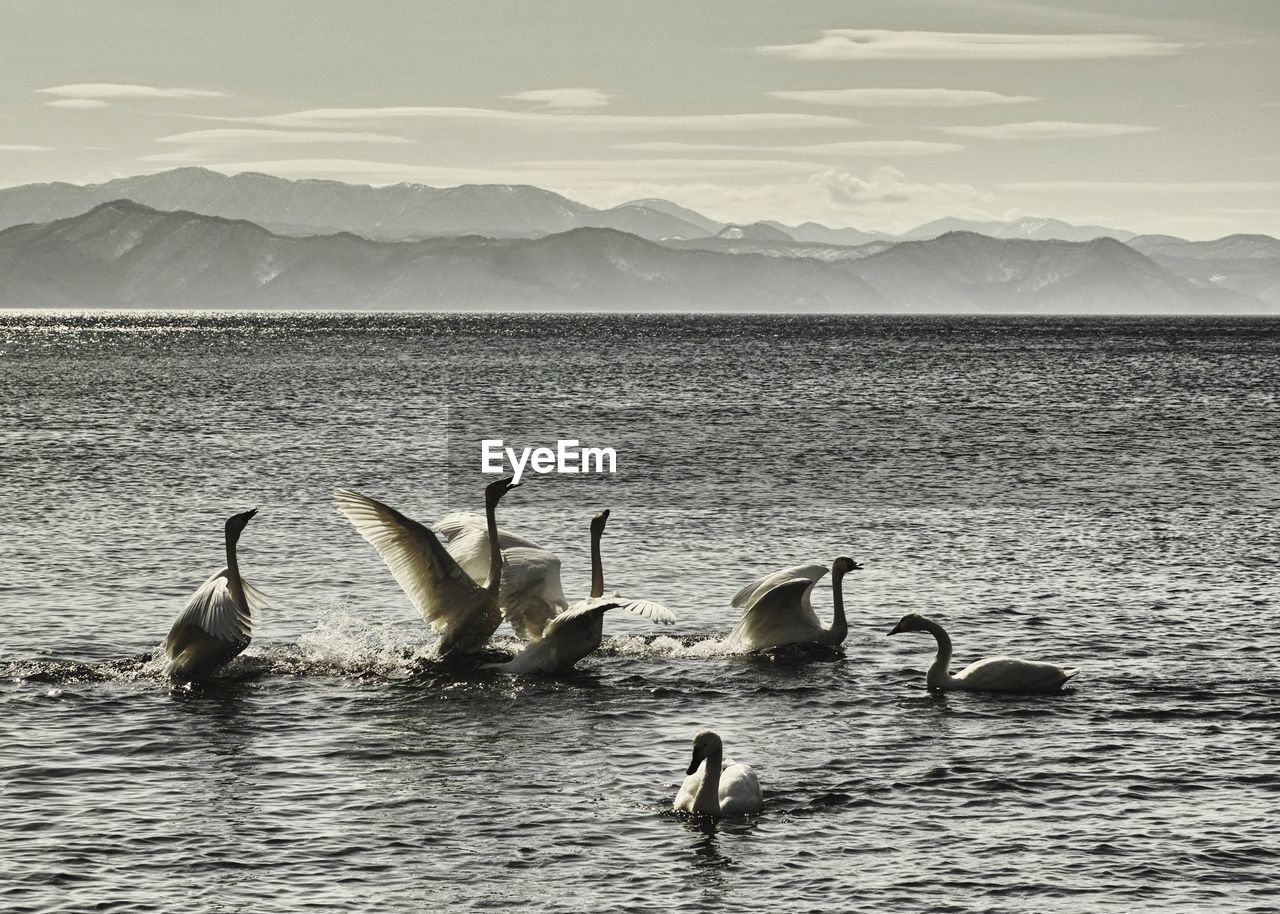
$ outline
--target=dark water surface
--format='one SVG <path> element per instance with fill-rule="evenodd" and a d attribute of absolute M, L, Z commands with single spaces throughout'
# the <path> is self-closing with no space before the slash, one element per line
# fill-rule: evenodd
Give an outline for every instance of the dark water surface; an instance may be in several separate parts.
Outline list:
<path fill-rule="evenodd" d="M 1276 911 L 1280 904 L 1280 670 L 1275 662 L 1280 531 L 1280 320 L 112 314 L 0 314 L 0 910 L 39 911 L 711 910 L 829 911 Z M 539 682 L 432 664 L 429 633 L 375 553 L 331 507 L 334 486 L 363 490 L 422 520 L 480 507 L 479 438 L 520 433 L 533 445 L 566 436 L 618 449 L 616 477 L 530 477 L 501 504 L 502 523 L 558 551 L 571 598 L 588 591 L 587 519 L 611 507 L 604 559 L 608 587 L 665 603 L 681 620 L 669 630 L 611 613 L 605 649 L 573 676 Z M 848 580 L 851 633 L 839 657 L 725 657 L 733 592 L 762 572 L 844 553 L 866 564 Z M 241 541 L 242 571 L 272 598 L 250 649 L 215 687 L 170 688 L 149 659 L 188 594 L 221 563 L 222 519 L 252 506 L 262 510 Z M 1060 697 L 933 696 L 922 688 L 932 643 L 884 634 L 908 610 L 938 618 L 955 638 L 958 664 L 1006 652 L 1082 667 L 1075 691 Z M 715 727 L 732 755 L 755 766 L 767 793 L 762 816 L 709 829 L 669 814 L 695 729 Z M 830 587 L 815 592 L 819 616 L 830 616 Z M 496 648 L 516 647 L 504 626 Z"/>

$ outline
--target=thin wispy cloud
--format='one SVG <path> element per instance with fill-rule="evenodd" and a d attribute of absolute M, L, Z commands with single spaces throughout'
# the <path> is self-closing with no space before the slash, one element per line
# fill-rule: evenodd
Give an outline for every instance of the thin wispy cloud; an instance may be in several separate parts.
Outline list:
<path fill-rule="evenodd" d="M 758 53 L 802 61 L 923 60 L 1076 60 L 1160 56 L 1179 53 L 1186 45 L 1140 34 L 1031 34 L 910 31 L 874 29 L 828 29 L 811 41 L 797 44 L 759 46 Z"/>
<path fill-rule="evenodd" d="M 283 114 L 251 117 L 222 117 L 191 115 L 202 119 L 290 128 L 324 128 L 353 127 L 372 122 L 383 123 L 424 120 L 561 130 L 566 129 L 589 131 L 699 130 L 718 131 L 786 130 L 812 128 L 847 128 L 858 124 L 854 119 L 829 115 L 782 113 L 703 114 L 687 115 L 631 115 L 522 111 L 446 106 L 416 107 L 391 107 L 314 109 Z"/>
<path fill-rule="evenodd" d="M 780 90 L 767 92 L 770 97 L 811 104 L 862 107 L 905 107 L 958 108 L 993 105 L 1021 104 L 1038 101 L 1037 96 L 1007 95 L 991 91 L 936 88 L 875 88 L 866 89 Z"/>
<path fill-rule="evenodd" d="M 374 144 L 412 144 L 418 142 L 404 137 L 380 133 L 360 132 L 289 130 L 275 130 L 263 128 L 217 128 L 179 133 L 158 138 L 156 142 L 182 144 L 204 144 L 220 146 L 252 144 L 284 144 L 289 145 L 343 143 Z"/>
<path fill-rule="evenodd" d="M 41 93 L 71 99 L 109 101 L 131 99 L 178 99 L 228 97 L 226 93 L 218 91 L 184 88 L 165 88 L 147 85 L 106 83 L 92 83 L 88 84 L 72 84 L 43 88 L 35 91 Z"/>
<path fill-rule="evenodd" d="M 55 151 L 53 147 L 37 145 L 15 144 L 0 144 L 0 153 L 25 153 L 48 152 Z"/>
<path fill-rule="evenodd" d="M 1041 121 L 995 125 L 940 127 L 938 131 L 953 135 L 996 140 L 1047 140 L 1052 139 L 1109 137 L 1154 132 L 1159 128 L 1143 125 Z"/>
<path fill-rule="evenodd" d="M 503 96 L 507 99 L 540 103 L 539 108 L 550 110 L 575 110 L 605 107 L 609 104 L 611 96 L 597 89 L 581 87 L 531 90 Z"/>
<path fill-rule="evenodd" d="M 1046 181 L 1042 182 L 1016 182 L 997 185 L 1001 189 L 1016 191 L 1073 193 L 1083 191 L 1094 191 L 1147 194 L 1193 194 L 1248 193 L 1280 191 L 1280 181 L 1233 181 L 1167 182 L 1097 181 Z"/>
<path fill-rule="evenodd" d="M 968 147 L 958 143 L 908 140 L 889 140 L 885 141 L 850 141 L 803 145 L 698 144 L 673 141 L 656 141 L 616 145 L 612 148 L 635 151 L 693 154 L 712 152 L 741 152 L 746 151 L 824 156 L 912 156 L 946 154 L 961 151 Z"/>
<path fill-rule="evenodd" d="M 71 110 L 91 110 L 107 108 L 109 103 L 101 100 L 89 99 L 68 98 L 50 101 L 45 103 L 46 106 L 56 108 Z"/>

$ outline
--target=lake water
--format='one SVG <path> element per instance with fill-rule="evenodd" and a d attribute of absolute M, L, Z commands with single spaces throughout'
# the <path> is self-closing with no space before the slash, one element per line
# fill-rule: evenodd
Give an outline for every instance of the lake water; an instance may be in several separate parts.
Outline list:
<path fill-rule="evenodd" d="M 1274 911 L 1280 908 L 1280 670 L 1274 660 L 1280 527 L 1280 320 L 0 313 L 0 908 L 6 911 L 745 910 L 794 911 Z M 607 587 L 662 602 L 680 618 L 670 629 L 611 612 L 604 647 L 566 678 L 521 681 L 486 670 L 442 669 L 427 660 L 432 636 L 374 552 L 332 507 L 332 488 L 354 487 L 422 520 L 481 507 L 480 438 L 536 445 L 570 437 L 618 450 L 616 476 L 531 476 L 500 505 L 500 523 L 557 551 L 571 599 L 588 592 L 588 518 L 612 508 L 603 554 Z M 759 573 L 843 554 L 865 564 L 846 581 L 851 633 L 838 656 L 726 657 L 732 594 Z M 251 506 L 262 509 L 241 540 L 242 573 L 272 598 L 249 649 L 215 686 L 171 688 L 150 659 L 187 595 L 222 564 L 222 520 Z M 1081 667 L 1072 692 L 1054 697 L 931 695 L 922 684 L 934 647 L 926 636 L 885 637 L 900 615 L 914 610 L 944 623 L 956 643 L 956 665 L 1001 652 Z M 758 771 L 767 799 L 759 817 L 710 827 L 668 812 L 702 726 Z M 831 588 L 818 588 L 814 606 L 828 620 Z M 504 625 L 493 646 L 508 653 L 518 644 Z"/>

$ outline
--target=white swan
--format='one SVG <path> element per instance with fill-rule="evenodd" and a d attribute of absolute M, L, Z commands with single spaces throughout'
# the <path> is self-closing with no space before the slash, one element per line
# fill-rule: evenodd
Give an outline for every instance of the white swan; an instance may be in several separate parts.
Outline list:
<path fill-rule="evenodd" d="M 605 598 L 600 543 L 610 511 L 606 510 L 595 515 L 590 524 L 592 579 L 590 596 L 552 619 L 541 633 L 541 638 L 530 643 L 510 662 L 495 666 L 509 672 L 521 674 L 550 674 L 568 671 L 579 660 L 598 648 L 602 641 L 603 614 L 610 609 L 623 608 L 649 619 L 667 624 L 675 621 L 674 615 L 664 607 L 651 601 L 625 599 L 615 594 Z"/>
<path fill-rule="evenodd" d="M 251 642 L 253 612 L 268 608 L 264 596 L 240 576 L 235 547 L 244 528 L 257 513 L 256 509 L 232 516 L 226 521 L 224 531 L 227 565 L 204 582 L 190 598 L 175 620 L 164 644 L 168 674 L 180 680 L 206 677 L 242 652 Z"/>
<path fill-rule="evenodd" d="M 732 606 L 745 608 L 744 614 L 730 634 L 727 644 L 729 650 L 737 652 L 757 651 L 793 644 L 813 644 L 840 645 L 844 640 L 848 631 L 843 602 L 843 578 L 848 572 L 863 567 L 852 559 L 842 556 L 835 559 L 831 566 L 833 590 L 833 621 L 830 627 L 822 627 L 812 608 L 810 600 L 813 587 L 826 573 L 826 567 L 818 564 L 796 566 L 764 576 L 743 588 L 733 599 Z"/>
<path fill-rule="evenodd" d="M 724 757 L 722 740 L 714 731 L 702 730 L 694 738 L 692 760 L 673 805 L 675 811 L 721 817 L 743 816 L 760 812 L 763 805 L 763 795 L 756 773 L 748 766 Z"/>
<path fill-rule="evenodd" d="M 1066 669 L 1050 663 L 1003 656 L 985 659 L 974 663 L 954 676 L 948 672 L 952 653 L 952 643 L 943 626 L 915 613 L 903 616 L 889 635 L 922 631 L 932 633 L 936 640 L 938 648 L 935 660 L 927 672 L 926 684 L 930 689 L 1032 693 L 1058 692 L 1070 678 L 1078 673 L 1078 669 Z"/>
<path fill-rule="evenodd" d="M 569 607 L 561 583 L 561 561 L 554 553 L 521 536 L 499 528 L 498 541 L 505 560 L 499 598 L 500 608 L 516 634 L 525 640 L 535 640 L 550 620 Z M 481 516 L 466 512 L 454 512 L 440 519 L 435 528 L 452 556 L 474 581 L 482 586 L 486 583 L 489 569 L 489 542 L 486 520 Z"/>
<path fill-rule="evenodd" d="M 488 584 L 482 588 L 462 569 L 430 529 L 382 503 L 349 490 L 336 490 L 334 494 L 338 507 L 361 535 L 377 550 L 408 597 L 440 635 L 436 650 L 441 656 L 475 651 L 486 643 L 501 622 L 498 600 L 501 583 L 503 562 L 497 534 L 496 507 L 502 496 L 517 485 L 508 477 L 490 484 L 485 490 L 486 514 L 490 545 Z"/>

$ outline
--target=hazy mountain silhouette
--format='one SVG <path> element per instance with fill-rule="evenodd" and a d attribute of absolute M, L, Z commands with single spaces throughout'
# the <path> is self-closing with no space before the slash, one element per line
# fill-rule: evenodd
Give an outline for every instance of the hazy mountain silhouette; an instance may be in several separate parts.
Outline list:
<path fill-rule="evenodd" d="M 136 307 L 472 309 L 759 311 L 872 311 L 1189 312 L 1266 310 L 1262 302 L 1223 289 L 1203 289 L 1119 242 L 1107 238 L 1086 243 L 1013 241 L 955 232 L 935 240 L 874 247 L 863 256 L 832 260 L 699 250 L 656 244 L 613 229 L 581 228 L 533 239 L 496 239 L 474 236 L 402 242 L 377 241 L 348 233 L 303 237 L 273 233 L 252 222 L 181 212 L 166 212 L 121 199 L 79 216 L 0 231 L 0 305 L 14 307 Z"/>

